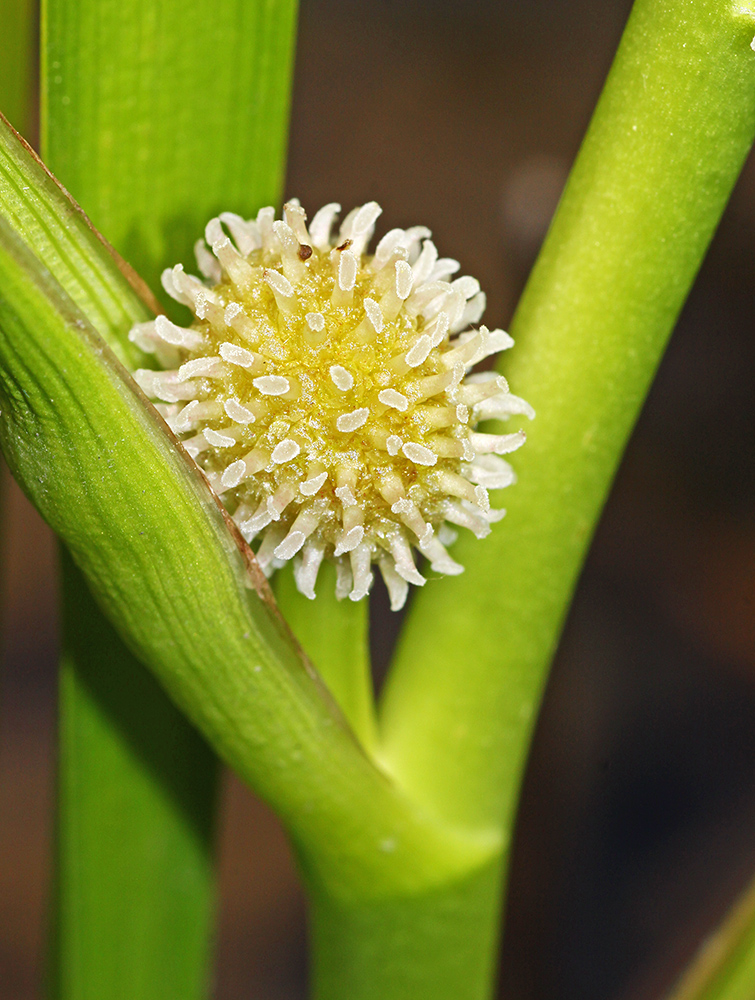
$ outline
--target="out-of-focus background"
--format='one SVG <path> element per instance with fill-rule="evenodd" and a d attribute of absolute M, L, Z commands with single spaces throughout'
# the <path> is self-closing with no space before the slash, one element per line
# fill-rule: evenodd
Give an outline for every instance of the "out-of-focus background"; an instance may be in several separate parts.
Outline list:
<path fill-rule="evenodd" d="M 746 168 L 681 321 L 625 458 L 583 575 L 550 683 L 528 772 L 514 854 L 500 990 L 507 1000 L 636 1000 L 659 997 L 755 868 L 755 164 Z M 326 201 L 339 200 L 345 207 L 374 198 L 386 208 L 381 226 L 428 224 L 443 255 L 455 256 L 488 292 L 487 324 L 507 325 L 594 105 L 629 9 L 627 0 L 302 0 L 287 194 L 298 196 L 310 213 Z M 2 696 L 0 700 L 0 1000 L 40 998 L 52 823 L 56 625 L 53 539 L 12 484 L 6 481 Z M 221 885 L 216 1000 L 303 1000 L 305 978 L 305 912 L 290 854 L 276 821 L 235 779 L 226 778 L 220 848 Z M 383 670 L 394 623 L 378 593 L 373 641 L 377 668 Z"/>

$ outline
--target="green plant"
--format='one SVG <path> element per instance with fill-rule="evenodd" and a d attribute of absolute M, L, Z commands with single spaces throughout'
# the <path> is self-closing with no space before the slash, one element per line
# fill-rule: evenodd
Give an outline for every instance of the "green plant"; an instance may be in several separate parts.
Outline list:
<path fill-rule="evenodd" d="M 416 597 L 392 668 L 375 731 L 366 673 L 364 604 L 340 605 L 325 593 L 307 606 L 284 577 L 278 588 L 281 607 L 358 739 L 279 619 L 266 586 L 203 482 L 114 358 L 133 368 L 143 360 L 127 338 L 131 325 L 150 317 L 150 297 L 132 285 L 63 195 L 6 129 L 1 147 L 1 427 L 4 452 L 17 478 L 64 541 L 126 646 L 100 617 L 73 565 L 67 564 L 67 651 L 64 665 L 57 983 L 60 996 L 137 996 L 202 995 L 211 875 L 208 852 L 213 798 L 212 756 L 134 658 L 144 662 L 203 736 L 277 809 L 296 846 L 311 899 L 316 994 L 323 997 L 484 997 L 489 989 L 502 877 L 525 756 L 543 680 L 589 536 L 651 376 L 755 132 L 753 16 L 727 3 L 638 0 L 598 110 L 512 328 L 518 343 L 506 373 L 538 412 L 508 500 L 508 517 L 484 543 L 460 541 L 455 551 L 468 572 Z M 45 16 L 45 156 L 100 229 L 154 286 L 160 267 L 182 257 L 208 217 L 223 207 L 247 214 L 278 197 L 293 13 L 291 4 L 229 5 L 220 20 L 202 5 L 72 4 L 51 1 Z M 118 874 L 102 850 L 103 800 L 131 849 Z M 239 66 L 271 100 L 251 103 Z M 160 837 L 159 868 L 139 844 Z M 189 866 L 190 886 L 164 891 Z M 165 62 L 176 72 L 168 86 L 157 79 Z M 135 738 L 146 749 L 137 762 L 128 750 Z M 501 566 L 519 588 L 501 587 Z M 505 640 L 488 625 L 505 621 Z"/>

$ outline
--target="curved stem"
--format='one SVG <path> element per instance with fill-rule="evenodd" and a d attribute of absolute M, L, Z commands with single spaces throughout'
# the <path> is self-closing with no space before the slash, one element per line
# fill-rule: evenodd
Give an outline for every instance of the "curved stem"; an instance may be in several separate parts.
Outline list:
<path fill-rule="evenodd" d="M 460 824 L 510 830 L 521 773 L 544 679 L 584 555 L 619 461 L 668 338 L 751 145 L 755 131 L 755 55 L 749 45 L 755 32 L 755 16 L 729 0 L 637 0 L 603 93 L 549 233 L 511 327 L 517 343 L 505 370 L 514 391 L 528 399 L 538 412 L 525 446 L 514 460 L 520 481 L 505 494 L 508 515 L 484 543 L 461 539 L 454 554 L 468 567 L 464 574 L 416 596 L 388 683 L 382 714 L 385 754 L 391 768 L 425 806 Z"/>

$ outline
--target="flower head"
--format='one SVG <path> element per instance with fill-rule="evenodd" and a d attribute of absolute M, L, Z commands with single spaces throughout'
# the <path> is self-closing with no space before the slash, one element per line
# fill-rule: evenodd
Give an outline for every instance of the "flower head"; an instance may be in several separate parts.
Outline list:
<path fill-rule="evenodd" d="M 195 250 L 204 281 L 186 274 L 180 264 L 163 273 L 163 286 L 174 299 L 190 308 L 196 318 L 189 328 L 177 327 L 164 316 L 133 328 L 130 339 L 154 357 L 163 370 L 140 369 L 134 373 L 221 498 L 248 542 L 258 542 L 256 557 L 266 574 L 293 558 L 297 587 L 311 598 L 323 558 L 336 561 L 338 596 L 359 600 L 369 592 L 377 562 L 396 610 L 405 602 L 409 584 L 424 584 L 412 551 L 418 550 L 438 573 L 455 574 L 463 571 L 444 548 L 456 536 L 450 525 L 461 525 L 482 538 L 505 512 L 491 510 L 487 491 L 514 482 L 513 469 L 500 456 L 522 445 L 524 433 L 497 435 L 476 432 L 478 421 L 534 413 L 526 402 L 510 394 L 505 380 L 491 372 L 466 374 L 481 360 L 512 345 L 504 331 L 472 328 L 484 311 L 485 297 L 472 277 L 453 278 L 458 262 L 439 258 L 427 228 L 392 229 L 378 243 L 372 256 L 366 252 L 381 207 L 372 201 L 347 214 L 336 237 L 330 236 L 340 206 L 331 203 L 317 212 L 308 227 L 302 206 L 291 200 L 277 222 L 272 208 L 263 208 L 253 221 L 228 213 L 210 221 Z"/>

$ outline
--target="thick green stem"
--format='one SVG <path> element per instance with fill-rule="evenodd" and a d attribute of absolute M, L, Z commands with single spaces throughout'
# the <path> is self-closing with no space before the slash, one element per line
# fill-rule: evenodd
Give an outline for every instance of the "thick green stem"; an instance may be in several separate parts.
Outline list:
<path fill-rule="evenodd" d="M 78 570 L 63 549 L 63 651 L 60 682 L 60 747 L 57 876 L 58 930 L 55 996 L 83 1000 L 152 1000 L 197 1000 L 206 993 L 213 907 L 212 812 L 206 807 L 215 797 L 217 767 L 200 736 L 174 707 L 151 674 L 131 654 L 97 608 Z M 155 887 L 161 895 L 155 906 Z"/>
<path fill-rule="evenodd" d="M 296 0 L 224 3 L 141 0 L 50 0 L 43 5 L 43 145 L 48 162 L 119 251 L 156 286 L 160 269 L 188 257 L 208 218 L 222 208 L 250 212 L 279 196 L 284 166 Z M 216 798 L 214 756 L 207 744 L 107 625 L 96 605 L 82 598 L 82 584 L 72 569 L 63 584 L 74 588 L 64 601 L 67 642 L 61 677 L 60 820 L 57 980 L 63 1000 L 109 997 L 188 1000 L 207 994 L 213 876 L 209 839 Z"/>
<path fill-rule="evenodd" d="M 505 493 L 508 515 L 485 543 L 462 538 L 454 553 L 468 566 L 465 574 L 416 597 L 389 682 L 382 717 L 386 759 L 421 801 L 461 825 L 509 827 L 532 724 L 544 678 L 589 540 L 620 458 L 668 338 L 739 173 L 755 133 L 755 55 L 751 49 L 755 17 L 728 0 L 637 0 L 605 89 L 548 236 L 511 329 L 517 341 L 506 370 L 513 390 L 531 401 L 537 412 L 525 446 L 515 459 L 520 482 Z"/>
<path fill-rule="evenodd" d="M 310 885 L 312 959 L 315 1000 L 476 1000 L 488 996 L 493 973 L 499 900 L 500 863 L 496 859 L 430 891 L 395 898 L 338 900 Z"/>
<path fill-rule="evenodd" d="M 755 18 L 730 0 L 637 0 L 603 95 L 514 324 L 516 346 L 507 371 L 514 392 L 530 400 L 539 414 L 515 463 L 521 481 L 504 496 L 509 515 L 484 543 L 462 539 L 453 554 L 468 567 L 466 573 L 416 596 L 387 687 L 382 714 L 383 760 L 414 798 L 429 811 L 458 826 L 497 833 L 504 845 L 510 838 L 521 777 L 543 684 L 581 563 L 621 455 L 665 345 L 755 134 L 755 57 L 751 49 Z M 373 979 L 374 996 L 395 998 L 419 994 L 379 988 Z M 415 927 L 417 936 L 435 933 L 430 920 Z"/>

